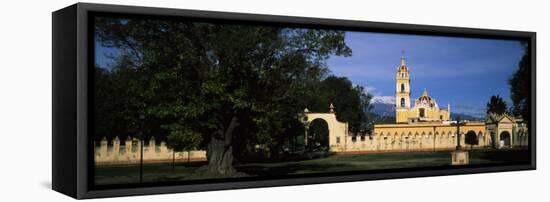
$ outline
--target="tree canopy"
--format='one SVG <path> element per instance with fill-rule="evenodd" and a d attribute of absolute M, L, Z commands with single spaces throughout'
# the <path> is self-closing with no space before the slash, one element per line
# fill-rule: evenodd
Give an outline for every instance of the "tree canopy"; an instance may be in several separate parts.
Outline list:
<path fill-rule="evenodd" d="M 494 95 L 492 96 L 491 96 L 490 100 L 487 104 L 486 110 L 487 114 L 492 113 L 501 115 L 502 114 L 506 113 L 508 108 L 506 103 L 503 99 L 503 98 L 498 95 Z"/>
<path fill-rule="evenodd" d="M 117 18 L 98 17 L 95 21 L 95 38 L 103 46 L 113 48 L 120 52 L 117 62 L 110 71 L 96 67 L 96 92 L 97 116 L 96 123 L 99 129 L 96 134 L 107 135 L 117 127 L 116 133 L 129 134 L 136 130 L 180 143 L 189 140 L 194 144 L 200 140 L 198 146 L 207 150 L 208 165 L 205 171 L 220 175 L 230 175 L 234 173 L 233 162 L 235 149 L 241 154 L 260 143 L 276 149 L 298 134 L 304 134 L 304 127 L 299 120 L 299 113 L 306 107 L 313 109 L 327 109 L 332 101 L 338 110 L 338 120 L 350 121 L 350 128 L 355 131 L 364 130 L 365 113 L 369 108 L 370 96 L 359 86 L 354 86 L 345 78 L 329 76 L 325 61 L 331 56 L 350 56 L 352 52 L 345 42 L 345 32 L 339 31 L 230 24 L 194 23 L 178 20 L 121 19 Z M 175 148 L 179 143 L 172 143 Z"/>
<path fill-rule="evenodd" d="M 527 43 L 522 43 L 524 50 L 524 54 L 521 59 L 518 65 L 518 69 L 512 76 L 508 82 L 510 87 L 511 92 L 512 106 L 512 112 L 514 116 L 522 117 L 528 123 L 530 119 L 530 99 L 531 87 L 530 83 L 531 81 L 530 72 L 531 62 Z"/>

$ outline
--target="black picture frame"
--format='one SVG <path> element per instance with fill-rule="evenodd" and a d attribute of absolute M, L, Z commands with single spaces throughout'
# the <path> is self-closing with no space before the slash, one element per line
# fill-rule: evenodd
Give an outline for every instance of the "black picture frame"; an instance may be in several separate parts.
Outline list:
<path fill-rule="evenodd" d="M 536 170 L 536 32 L 530 32 L 481 29 L 435 26 L 343 20 L 249 14 L 160 8 L 78 3 L 52 13 L 52 76 L 52 108 L 53 112 L 52 135 L 52 189 L 77 199 L 154 194 L 174 193 L 264 187 L 344 182 L 371 180 L 450 175 L 527 170 Z M 91 94 L 92 90 L 93 74 L 90 67 L 93 56 L 91 34 L 91 16 L 95 13 L 108 13 L 116 15 L 128 15 L 151 16 L 171 18 L 193 18 L 205 20 L 218 20 L 248 23 L 292 26 L 333 28 L 354 31 L 373 31 L 377 32 L 482 38 L 513 39 L 526 40 L 529 44 L 531 67 L 530 101 L 531 114 L 529 147 L 530 163 L 518 165 L 474 166 L 455 167 L 451 169 L 431 168 L 386 170 L 382 172 L 355 172 L 304 176 L 299 178 L 262 178 L 242 180 L 207 181 L 195 184 L 171 183 L 129 187 L 111 187 L 97 188 L 90 183 L 93 172 L 90 166 L 93 165 L 93 148 L 90 143 L 92 131 L 91 122 L 93 102 Z"/>

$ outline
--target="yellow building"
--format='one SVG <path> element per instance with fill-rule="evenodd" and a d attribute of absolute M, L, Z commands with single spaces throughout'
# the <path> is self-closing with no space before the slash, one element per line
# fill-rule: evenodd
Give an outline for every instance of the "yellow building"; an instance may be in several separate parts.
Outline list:
<path fill-rule="evenodd" d="M 411 93 L 410 78 L 410 74 L 404 57 L 401 58 L 401 63 L 398 68 L 396 75 L 396 97 L 395 101 L 396 111 L 396 123 L 406 123 L 424 121 L 450 121 L 450 105 L 447 106 L 447 109 L 440 109 L 435 99 L 429 96 L 427 91 L 425 88 L 423 94 L 419 98 L 415 100 L 414 107 L 411 108 L 410 91 Z"/>
<path fill-rule="evenodd" d="M 419 98 L 414 101 L 414 107 L 411 107 L 410 93 L 411 91 L 409 70 L 403 56 L 396 75 L 396 123 L 388 124 L 375 124 L 373 133 L 363 136 L 355 136 L 348 131 L 348 124 L 336 120 L 336 110 L 331 104 L 329 113 L 317 113 L 304 109 L 304 122 L 311 122 L 316 119 L 322 119 L 327 123 L 329 131 L 329 148 L 331 152 L 344 153 L 395 152 L 455 150 L 459 142 L 462 147 L 467 149 L 478 148 L 507 148 L 528 146 L 529 136 L 527 125 L 521 119 L 517 119 L 506 114 L 500 115 L 490 114 L 485 121 L 475 121 L 465 120 L 460 122 L 459 130 L 456 126 L 457 122 L 450 119 L 450 105 L 445 109 L 440 109 L 435 99 L 429 96 L 426 89 Z"/>

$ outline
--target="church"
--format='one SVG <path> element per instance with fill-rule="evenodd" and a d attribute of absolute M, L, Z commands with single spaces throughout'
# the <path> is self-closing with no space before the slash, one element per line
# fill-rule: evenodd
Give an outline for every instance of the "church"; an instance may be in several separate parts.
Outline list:
<path fill-rule="evenodd" d="M 426 88 L 423 93 L 419 98 L 415 100 L 414 107 L 411 108 L 411 102 L 410 97 L 411 93 L 410 74 L 407 65 L 406 65 L 404 56 L 402 56 L 401 61 L 396 74 L 396 97 L 395 101 L 396 121 L 398 123 L 402 123 L 434 121 L 450 121 L 450 105 L 448 104 L 446 109 L 440 109 L 436 100 L 428 95 Z"/>
<path fill-rule="evenodd" d="M 527 126 L 522 119 L 512 117 L 506 114 L 500 115 L 491 114 L 487 116 L 485 121 L 464 120 L 459 123 L 451 118 L 450 104 L 445 109 L 440 108 L 435 98 L 431 97 L 426 88 L 420 97 L 413 101 L 415 106 L 411 106 L 411 80 L 409 68 L 405 63 L 405 59 L 402 55 L 401 62 L 396 71 L 395 90 L 395 123 L 385 124 L 375 124 L 372 133 L 365 136 L 356 137 L 349 132 L 348 123 L 337 121 L 336 116 L 337 110 L 330 104 L 330 113 L 311 112 L 305 108 L 303 113 L 305 122 L 309 123 L 316 119 L 322 119 L 327 123 L 329 134 L 329 151 L 339 153 L 388 152 L 431 151 L 445 151 L 454 150 L 459 143 L 469 149 L 476 149 L 526 147 L 528 143 L 528 131 Z"/>

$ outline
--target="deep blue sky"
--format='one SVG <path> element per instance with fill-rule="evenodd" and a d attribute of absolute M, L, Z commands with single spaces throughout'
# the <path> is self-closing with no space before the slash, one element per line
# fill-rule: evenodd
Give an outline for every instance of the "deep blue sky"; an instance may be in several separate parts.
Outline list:
<path fill-rule="evenodd" d="M 510 77 L 517 69 L 518 63 L 523 53 L 523 49 L 519 41 L 446 37 L 356 32 L 346 32 L 346 42 L 353 52 L 352 57 L 331 57 L 328 62 L 328 66 L 334 75 L 348 77 L 354 84 L 364 86 L 373 96 L 389 96 L 394 97 L 395 87 L 395 75 L 403 51 L 410 72 L 411 80 L 411 100 L 415 99 L 422 94 L 425 87 L 428 91 L 429 95 L 436 99 L 440 107 L 445 107 L 451 103 L 451 112 L 459 112 L 482 117 L 487 103 L 491 95 L 500 95 L 511 105 L 509 88 L 507 82 Z"/>
<path fill-rule="evenodd" d="M 329 68 L 334 75 L 348 77 L 354 84 L 363 86 L 370 93 L 377 97 L 394 99 L 395 75 L 403 51 L 411 76 L 411 100 L 416 99 L 422 92 L 425 87 L 431 96 L 437 100 L 441 108 L 451 104 L 451 111 L 482 117 L 487 103 L 491 95 L 500 95 L 511 105 L 510 94 L 507 81 L 516 70 L 519 61 L 523 53 L 522 45 L 517 41 L 445 37 L 378 33 L 352 32 L 346 32 L 346 42 L 353 52 L 352 57 L 344 57 L 332 56 L 327 63 Z M 108 68 L 112 62 L 111 56 L 118 54 L 116 49 L 102 47 L 99 43 L 96 42 L 96 63 L 103 68 Z"/>

